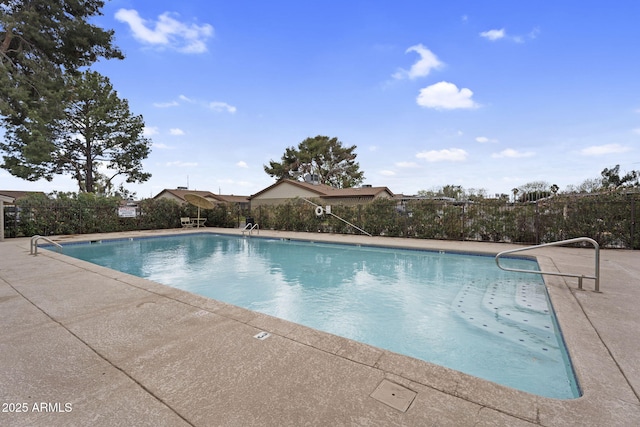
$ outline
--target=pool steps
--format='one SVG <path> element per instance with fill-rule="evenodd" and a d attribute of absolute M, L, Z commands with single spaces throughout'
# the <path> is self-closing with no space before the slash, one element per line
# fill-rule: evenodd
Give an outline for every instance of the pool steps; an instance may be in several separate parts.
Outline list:
<path fill-rule="evenodd" d="M 452 303 L 452 310 L 465 322 L 470 326 L 542 354 L 552 348 L 556 349 L 559 345 L 555 336 L 555 330 L 552 318 L 549 311 L 544 285 L 530 282 L 514 282 L 507 280 L 503 280 L 490 283 L 486 286 L 480 283 L 471 283 L 464 285 Z"/>

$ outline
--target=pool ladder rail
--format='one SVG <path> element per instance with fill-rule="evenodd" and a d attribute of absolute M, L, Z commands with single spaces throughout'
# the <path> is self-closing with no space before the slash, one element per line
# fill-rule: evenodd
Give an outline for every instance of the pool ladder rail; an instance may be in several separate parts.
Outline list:
<path fill-rule="evenodd" d="M 580 237 L 571 239 L 554 242 L 532 246 L 521 248 L 503 251 L 499 253 L 495 256 L 496 263 L 499 268 L 506 271 L 528 273 L 541 274 L 570 277 L 577 277 L 579 280 L 578 289 L 583 290 L 583 278 L 594 279 L 595 283 L 595 292 L 600 292 L 599 288 L 600 280 L 600 248 L 598 243 L 593 239 L 586 237 Z M 579 242 L 587 242 L 594 246 L 595 252 L 595 264 L 594 275 L 590 276 L 582 274 L 554 272 L 540 271 L 508 268 L 500 265 L 500 257 L 504 255 L 519 252 L 550 246 L 560 246 Z"/>
<path fill-rule="evenodd" d="M 61 245 L 48 238 L 44 236 L 39 235 L 35 235 L 31 238 L 30 245 L 30 254 L 37 256 L 38 244 L 38 240 L 43 240 L 58 247 L 58 248 L 62 249 Z"/>
<path fill-rule="evenodd" d="M 257 230 L 256 233 L 259 234 L 259 224 L 255 223 L 256 224 L 251 223 L 247 223 L 243 229 L 242 230 L 243 237 L 248 230 L 249 236 L 252 234 L 253 230 Z"/>
<path fill-rule="evenodd" d="M 368 236 L 372 237 L 372 235 L 361 228 L 342 218 L 331 212 L 330 206 L 323 207 L 303 197 L 302 200 L 316 207 L 315 211 L 315 215 L 319 217 L 326 214 L 334 217 L 350 226 L 355 229 Z"/>

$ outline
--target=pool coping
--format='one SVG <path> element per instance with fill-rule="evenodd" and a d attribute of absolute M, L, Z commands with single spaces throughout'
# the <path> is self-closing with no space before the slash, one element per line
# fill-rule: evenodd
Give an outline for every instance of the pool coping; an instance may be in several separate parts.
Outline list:
<path fill-rule="evenodd" d="M 354 397 L 354 417 L 388 416 L 389 425 L 411 425 L 420 420 L 424 423 L 453 423 L 465 425 L 477 422 L 532 425 L 621 425 L 640 418 L 640 405 L 636 389 L 639 382 L 637 366 L 629 366 L 627 358 L 618 358 L 617 347 L 620 343 L 611 344 L 603 333 L 600 313 L 590 319 L 589 310 L 600 301 L 615 305 L 610 299 L 619 295 L 603 280 L 602 293 L 577 290 L 575 281 L 557 276 L 545 276 L 545 282 L 568 348 L 583 395 L 577 399 L 563 400 L 546 398 L 495 384 L 449 369 L 258 313 L 101 267 L 50 251 L 41 251 L 38 256 L 52 263 L 63 263 L 82 274 L 88 274 L 141 291 L 168 304 L 179 304 L 207 318 L 211 313 L 219 320 L 271 334 L 270 340 L 279 342 L 283 349 L 293 347 L 299 350 L 303 348 L 315 357 L 332 359 L 338 365 L 347 364 L 355 370 L 363 370 L 375 378 L 390 381 L 418 394 L 405 412 L 387 408 L 381 409 L 371 402 L 374 388 L 357 390 L 360 395 Z M 468 242 L 433 241 L 315 233 L 297 233 L 260 230 L 259 237 L 287 238 L 332 243 L 342 243 L 492 255 L 514 245 Z M 542 270 L 555 271 L 573 265 L 589 272 L 589 249 L 559 248 L 538 249 L 534 253 Z M 52 239 L 64 243 L 119 236 L 125 238 L 159 236 L 169 234 L 190 234 L 195 230 L 166 230 L 102 235 L 56 236 Z M 145 383 L 147 372 L 133 372 L 122 359 L 108 361 L 157 399 L 167 403 L 171 399 Z M 24 239 L 0 243 L 0 251 L 8 250 L 9 242 L 19 246 L 21 263 L 33 265 L 36 258 L 28 255 L 28 241 Z M 6 276 L 4 265 L 0 270 L 0 278 L 15 290 L 28 289 L 18 270 Z M 204 425 L 184 411 L 188 404 L 172 406 L 168 404 L 172 412 L 189 425 Z M 634 252 L 610 250 L 601 258 L 606 264 L 622 256 L 629 258 Z M 53 321 L 66 328 L 79 318 L 91 317 L 91 312 L 73 316 L 73 321 L 50 314 Z M 241 235 L 241 230 L 206 228 L 198 231 L 220 234 Z M 616 271 L 603 267 L 603 275 L 615 276 Z M 357 407 L 366 408 L 368 415 L 357 413 Z M 20 396 L 20 386 L 15 384 L 13 393 Z M 639 303 L 640 297 L 635 288 L 633 295 Z M 627 292 L 626 283 L 617 283 Z M 629 343 L 633 344 L 633 335 L 630 331 Z M 93 347 L 87 338 L 87 347 Z"/>

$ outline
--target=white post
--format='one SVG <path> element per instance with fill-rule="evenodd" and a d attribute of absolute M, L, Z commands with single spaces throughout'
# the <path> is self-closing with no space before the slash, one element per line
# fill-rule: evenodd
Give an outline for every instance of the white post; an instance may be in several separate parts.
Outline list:
<path fill-rule="evenodd" d="M 1 198 L 0 201 L 0 241 L 3 241 L 5 233 L 4 232 L 4 202 Z"/>

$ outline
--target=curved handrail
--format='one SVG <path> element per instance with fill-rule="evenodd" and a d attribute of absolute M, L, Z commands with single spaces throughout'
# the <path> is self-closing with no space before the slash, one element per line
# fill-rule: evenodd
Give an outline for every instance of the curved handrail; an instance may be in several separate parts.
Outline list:
<path fill-rule="evenodd" d="M 582 290 L 582 278 L 595 279 L 595 292 L 599 292 L 600 274 L 599 262 L 600 258 L 599 253 L 600 248 L 598 243 L 593 239 L 586 237 L 580 237 L 571 239 L 543 244 L 521 248 L 503 251 L 499 253 L 495 256 L 496 263 L 499 268 L 506 271 L 528 273 L 532 273 L 571 277 L 575 277 L 579 278 L 579 283 L 578 288 Z M 571 273 L 550 272 L 519 269 L 508 268 L 500 265 L 499 258 L 506 254 L 518 252 L 550 246 L 559 246 L 578 242 L 587 242 L 593 244 L 595 251 L 595 271 L 593 276 L 588 276 L 579 274 Z"/>
<path fill-rule="evenodd" d="M 37 244 L 38 240 L 44 240 L 62 249 L 62 246 L 59 244 L 44 236 L 39 235 L 35 235 L 31 237 L 30 246 L 30 254 L 36 256 L 37 254 L 38 245 Z"/>
<path fill-rule="evenodd" d="M 259 234 L 259 226 L 257 223 L 253 224 L 251 223 L 249 223 L 245 225 L 245 226 L 242 230 L 243 237 L 246 230 L 250 233 L 248 234 L 251 235 L 253 230 L 256 229 L 258 230 L 257 233 Z"/>

